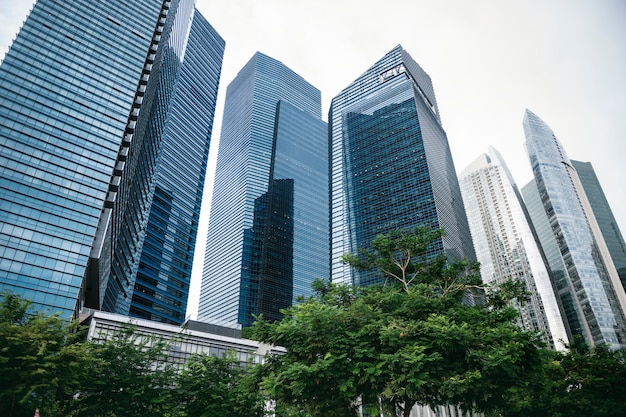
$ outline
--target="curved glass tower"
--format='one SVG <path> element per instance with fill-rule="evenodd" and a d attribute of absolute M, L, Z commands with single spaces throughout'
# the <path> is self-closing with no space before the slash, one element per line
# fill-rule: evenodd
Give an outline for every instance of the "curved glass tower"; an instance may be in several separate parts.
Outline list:
<path fill-rule="evenodd" d="M 328 241 L 328 200 L 327 125 L 321 119 L 321 95 L 319 91 L 282 63 L 261 53 L 256 53 L 229 85 L 226 98 L 207 241 L 199 311 L 199 319 L 230 325 L 248 325 L 252 323 L 252 314 L 262 314 L 269 319 L 281 318 L 279 310 L 292 304 L 296 297 L 310 294 L 312 280 L 327 277 Z"/>
<path fill-rule="evenodd" d="M 520 314 L 520 325 L 530 330 L 541 331 L 547 344 L 554 349 L 563 349 L 570 341 L 560 306 L 560 301 L 557 297 L 546 261 L 516 185 L 502 157 L 494 148 L 490 148 L 488 154 L 483 154 L 461 172 L 459 180 L 478 261 L 481 265 L 481 276 L 484 282 L 497 284 L 507 281 L 516 280 L 523 281 L 530 295 L 530 301 L 522 305 L 516 302 L 515 306 Z"/>
<path fill-rule="evenodd" d="M 444 252 L 451 258 L 475 258 L 468 224 L 446 135 L 442 127 L 431 79 L 399 44 L 332 100 L 329 116 L 330 131 L 331 255 L 330 264 L 332 281 L 364 285 L 378 281 L 378 277 L 368 272 L 357 272 L 342 263 L 340 257 L 347 252 L 354 253 L 361 247 L 367 247 L 376 236 L 392 230 L 428 226 L 434 229 L 443 228 L 447 234 L 435 245 L 434 252 Z"/>
<path fill-rule="evenodd" d="M 548 125 L 532 112 L 526 110 L 523 122 L 526 139 L 526 145 L 535 180 L 536 193 L 543 209 L 543 213 L 531 212 L 534 222 L 548 224 L 554 240 L 542 238 L 542 245 L 557 247 L 564 267 L 555 279 L 572 334 L 582 335 L 589 345 L 608 344 L 616 348 L 626 347 L 626 296 L 579 178 L 562 145 Z"/>

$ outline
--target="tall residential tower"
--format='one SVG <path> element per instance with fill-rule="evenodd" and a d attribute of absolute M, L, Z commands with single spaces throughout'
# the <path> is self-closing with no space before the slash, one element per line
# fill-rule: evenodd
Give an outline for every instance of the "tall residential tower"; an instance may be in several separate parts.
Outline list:
<path fill-rule="evenodd" d="M 290 306 L 298 296 L 311 294 L 311 282 L 317 278 L 327 279 L 328 239 L 328 197 L 327 124 L 321 120 L 321 95 L 319 91 L 282 63 L 261 53 L 256 53 L 230 84 L 227 91 L 208 232 L 199 311 L 199 319 L 230 325 L 250 325 L 254 314 L 262 314 L 269 319 L 280 319 L 280 309 Z"/>
<path fill-rule="evenodd" d="M 82 0 L 38 0 L 0 67 L 0 264 L 0 288 L 10 290 L 34 301 L 34 306 L 68 316 L 84 305 L 129 315 L 131 304 L 142 305 L 134 310 L 139 316 L 167 322 L 181 322 L 184 318 L 201 193 L 224 43 L 194 7 L 193 0 L 137 1 L 130 8 L 126 2 L 115 1 L 102 5 Z"/>
<path fill-rule="evenodd" d="M 431 79 L 399 44 L 353 82 L 332 100 L 329 116 L 330 131 L 331 255 L 331 279 L 335 282 L 366 284 L 376 282 L 379 278 L 367 272 L 357 272 L 342 263 L 340 257 L 344 254 L 369 245 L 376 235 L 394 230 L 428 226 L 434 229 L 443 228 L 447 234 L 435 245 L 435 252 L 445 252 L 450 258 L 475 257 L 460 190 L 445 131 L 443 130 Z"/>
<path fill-rule="evenodd" d="M 626 347 L 626 297 L 618 275 L 578 175 L 560 142 L 546 123 L 527 109 L 523 121 L 527 149 L 535 181 L 522 189 L 533 223 L 537 225 L 538 234 L 552 268 L 557 289 L 571 330 L 574 335 L 581 335 L 589 345 L 609 344 L 616 348 Z"/>
<path fill-rule="evenodd" d="M 570 342 L 559 300 L 554 289 L 549 269 L 518 189 L 502 157 L 494 148 L 490 148 L 488 154 L 483 154 L 460 173 L 459 180 L 470 227 L 483 281 L 489 284 L 497 284 L 507 281 L 522 281 L 530 295 L 530 300 L 523 304 L 515 302 L 515 306 L 520 313 L 520 324 L 527 329 L 542 332 L 547 344 L 554 349 L 562 349 Z"/>

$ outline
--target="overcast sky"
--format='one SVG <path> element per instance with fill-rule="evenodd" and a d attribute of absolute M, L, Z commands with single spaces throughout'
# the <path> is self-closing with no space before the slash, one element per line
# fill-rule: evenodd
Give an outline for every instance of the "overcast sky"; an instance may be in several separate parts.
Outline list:
<path fill-rule="evenodd" d="M 197 7 L 226 41 L 226 46 L 211 153 L 209 172 L 213 171 L 221 125 L 221 113 L 227 85 L 257 50 L 281 61 L 322 91 L 322 115 L 326 121 L 330 100 L 394 46 L 400 43 L 432 78 L 444 128 L 447 134 L 458 173 L 491 145 L 501 152 L 520 188 L 533 178 L 524 147 L 522 120 L 525 108 L 529 108 L 549 125 L 563 144 L 570 158 L 592 163 L 623 233 L 626 233 L 626 25 L 626 0 L 535 0 L 513 1 L 491 0 L 399 0 L 395 1 L 345 0 L 197 0 Z M 0 0 L 0 49 L 3 56 L 33 2 L 29 0 Z M 209 204 L 204 204 L 188 313 L 196 312 Z M 210 187 L 206 187 L 205 202 L 210 196 Z"/>

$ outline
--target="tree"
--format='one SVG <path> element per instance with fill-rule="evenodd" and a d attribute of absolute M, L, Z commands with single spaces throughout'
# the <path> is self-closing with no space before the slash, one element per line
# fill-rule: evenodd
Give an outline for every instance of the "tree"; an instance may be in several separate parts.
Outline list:
<path fill-rule="evenodd" d="M 344 261 L 359 269 L 377 268 L 386 285 L 357 288 L 319 282 L 315 283 L 316 296 L 286 310 L 283 321 L 272 324 L 259 319 L 254 327 L 255 338 L 287 348 L 287 354 L 272 358 L 262 385 L 272 397 L 290 404 L 302 404 L 310 415 L 351 415 L 359 402 L 374 415 L 408 416 L 414 404 L 431 405 L 452 404 L 467 410 L 487 411 L 506 408 L 507 391 L 521 388 L 541 368 L 540 340 L 537 334 L 515 327 L 517 312 L 501 300 L 508 297 L 524 295 L 510 285 L 508 295 L 488 296 L 486 305 L 462 302 L 483 289 L 477 270 L 479 265 L 466 260 L 449 262 L 442 256 L 431 255 L 431 243 L 444 232 L 418 228 L 407 232 L 398 231 L 376 237 L 371 248 L 344 257 Z"/>
<path fill-rule="evenodd" d="M 442 237 L 445 233 L 440 229 L 434 230 L 424 227 L 420 227 L 409 233 L 394 229 L 386 235 L 378 235 L 372 242 L 370 248 L 360 248 L 357 254 L 346 253 L 342 257 L 342 261 L 360 271 L 376 268 L 381 272 L 386 281 L 390 280 L 401 285 L 407 293 L 411 285 L 417 280 L 431 277 L 433 272 L 439 273 L 446 261 L 443 255 L 434 257 L 428 252 L 434 241 Z M 454 279 L 459 278 L 454 275 Z"/>
<path fill-rule="evenodd" d="M 29 312 L 31 302 L 11 293 L 6 292 L 0 295 L 0 415 L 7 417 L 33 415 L 36 408 L 40 410 L 42 415 L 48 416 L 63 415 L 63 407 L 72 397 L 85 373 L 85 366 L 89 361 L 88 347 L 79 341 L 80 335 L 76 331 L 76 325 L 69 322 L 56 315 L 46 315 L 42 312 L 34 313 Z"/>
<path fill-rule="evenodd" d="M 270 398 L 277 400 L 278 405 L 295 407 L 312 416 L 326 416 L 331 417 L 356 416 L 356 400 L 360 393 L 355 382 L 355 371 L 352 361 L 372 355 L 369 344 L 360 345 L 359 339 L 364 330 L 358 330 L 369 322 L 368 311 L 363 311 L 361 315 L 355 314 L 355 309 L 341 308 L 351 306 L 354 296 L 352 289 L 344 287 L 328 287 L 328 297 L 335 297 L 338 303 L 328 303 L 319 298 L 312 298 L 286 310 L 284 319 L 280 322 L 270 323 L 258 319 L 253 328 L 254 336 L 264 341 L 287 347 L 287 354 L 271 356 L 267 359 L 264 379 L 262 383 L 263 388 Z"/>
<path fill-rule="evenodd" d="M 260 393 L 258 385 L 260 381 L 258 365 L 240 363 L 233 352 L 222 357 L 205 354 L 193 356 L 177 378 L 177 384 L 174 392 L 175 400 L 181 404 L 177 415 L 181 417 L 208 417 L 219 416 L 248 417 L 263 416 L 264 410 L 264 400 Z"/>
<path fill-rule="evenodd" d="M 91 342 L 92 357 L 87 367 L 87 376 L 81 381 L 81 385 L 67 415 L 87 415 L 95 417 L 123 417 L 129 415 L 166 416 L 175 407 L 175 400 L 171 395 L 175 380 L 176 367 L 168 361 L 168 344 L 160 339 L 137 334 L 133 325 L 116 332 L 102 343 Z"/>
<path fill-rule="evenodd" d="M 626 351 L 622 350 L 611 351 L 607 345 L 601 345 L 590 348 L 582 342 L 577 342 L 569 346 L 569 351 L 564 354 L 554 353 L 552 366 L 554 371 L 547 374 L 547 389 L 544 393 L 541 403 L 546 404 L 549 412 L 556 417 L 567 417 L 584 415 L 591 416 L 614 417 L 626 415 L 626 363 Z"/>
<path fill-rule="evenodd" d="M 579 416 L 614 417 L 626 415 L 626 387 L 623 383 L 626 379 L 626 350 L 610 350 L 608 346 L 602 345 L 590 348 L 578 339 L 564 352 L 546 351 L 542 375 L 524 390 L 513 392 L 508 408 L 492 415 L 494 416 L 519 417 L 534 415 L 543 415 L 555 417 L 575 417 Z"/>

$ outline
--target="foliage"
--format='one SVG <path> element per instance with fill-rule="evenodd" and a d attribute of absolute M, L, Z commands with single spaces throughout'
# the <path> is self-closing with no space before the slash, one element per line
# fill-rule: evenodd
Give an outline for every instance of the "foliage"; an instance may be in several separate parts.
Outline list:
<path fill-rule="evenodd" d="M 176 368 L 167 361 L 168 345 L 160 339 L 143 336 L 136 333 L 134 327 L 130 326 L 115 333 L 102 343 L 92 344 L 91 356 L 87 369 L 88 373 L 71 405 L 72 415 L 86 415 L 102 417 L 121 417 L 129 415 L 129 409 L 135 415 L 166 415 L 173 406 L 171 394 Z"/>
<path fill-rule="evenodd" d="M 260 380 L 259 365 L 249 364 L 241 364 L 237 359 L 234 352 L 222 357 L 203 354 L 192 357 L 177 379 L 177 384 L 174 394 L 175 398 L 181 405 L 177 415 L 181 417 L 206 417 L 221 416 L 246 417 L 263 416 L 264 402 L 259 390 L 258 385 Z"/>
<path fill-rule="evenodd" d="M 342 255 L 342 261 L 350 265 L 357 270 L 366 270 L 377 268 L 383 275 L 386 280 L 390 279 L 397 283 L 401 284 L 404 290 L 408 291 L 411 284 L 416 280 L 431 276 L 433 271 L 440 271 L 446 261 L 444 256 L 439 256 L 435 259 L 429 259 L 433 257 L 429 252 L 434 242 L 440 239 L 444 234 L 443 229 L 433 230 L 420 226 L 410 233 L 394 230 L 385 235 L 378 235 L 372 242 L 370 248 L 360 248 L 357 254 L 346 254 Z"/>
<path fill-rule="evenodd" d="M 265 365 L 242 364 L 232 355 L 220 358 L 204 355 L 195 356 L 179 370 L 167 363 L 168 343 L 138 335 L 132 327 L 121 330 L 102 343 L 84 341 L 77 326 L 54 315 L 29 314 L 29 302 L 5 292 L 0 301 L 0 415 L 9 417 L 31 415 L 37 407 L 43 417 L 80 416 L 122 417 L 142 414 L 169 417 L 211 416 L 261 416 L 265 399 L 274 399 L 275 417 L 355 416 L 360 405 L 369 415 L 408 416 L 412 404 L 449 404 L 485 412 L 488 417 L 516 417 L 540 415 L 555 417 L 593 416 L 614 417 L 626 415 L 626 351 L 614 351 L 603 345 L 592 348 L 576 342 L 565 352 L 553 352 L 541 347 L 535 334 L 515 327 L 516 311 L 508 307 L 511 297 L 524 298 L 521 288 L 511 283 L 499 289 L 488 289 L 486 306 L 463 304 L 465 293 L 479 289 L 474 264 L 464 261 L 449 263 L 438 257 L 422 257 L 414 251 L 410 258 L 429 265 L 406 265 L 406 281 L 393 278 L 395 285 L 356 288 L 317 281 L 314 285 L 316 295 L 285 311 L 285 319 L 272 324 L 260 318 L 251 330 L 258 339 L 288 348 L 286 354 L 269 357 Z"/>
<path fill-rule="evenodd" d="M 234 416 L 262 416 L 264 402 L 259 390 L 260 372 L 258 365 L 242 365 L 231 355 L 222 358 L 200 355 L 183 365 L 181 370 L 168 362 L 169 345 L 162 340 L 141 335 L 131 326 L 117 331 L 104 341 L 86 341 L 76 325 L 54 315 L 48 316 L 43 313 L 29 314 L 30 302 L 5 292 L 0 301 L 0 415 L 9 417 L 32 415 L 37 408 L 43 417 L 61 417 L 85 415 L 97 417 L 123 417 L 131 415 L 149 415 L 174 417 L 223 415 Z M 285 407 L 277 407 L 279 417 L 302 415 L 284 413 Z"/>
<path fill-rule="evenodd" d="M 553 365 L 562 372 L 549 373 L 551 389 L 544 396 L 544 401 L 549 404 L 549 412 L 556 417 L 575 416 L 581 415 L 614 417 L 626 415 L 626 365 L 626 350 L 613 351 L 604 345 L 589 349 L 586 345 L 578 343 L 569 347 L 570 351 Z"/>
<path fill-rule="evenodd" d="M 518 417 L 533 415 L 543 415 L 555 417 L 576 417 L 580 416 L 615 417 L 626 415 L 626 387 L 623 383 L 626 379 L 626 350 L 611 350 L 604 345 L 591 348 L 579 341 L 575 341 L 566 352 L 544 351 L 545 357 L 542 375 L 524 390 L 510 393 L 509 407 L 491 415 L 495 416 Z"/>
<path fill-rule="evenodd" d="M 29 314 L 30 302 L 10 293 L 5 292 L 1 295 L 0 306 L 0 415 L 7 417 L 33 415 L 36 408 L 40 409 L 42 414 L 47 416 L 61 415 L 62 404 L 70 398 L 85 373 L 84 368 L 89 349 L 87 345 L 76 342 L 79 336 L 76 332 L 76 327 L 56 315 L 48 316 L 43 313 Z"/>
<path fill-rule="evenodd" d="M 442 232 L 419 228 L 409 232 L 395 232 L 377 237 L 371 248 L 356 255 L 346 255 L 343 260 L 358 268 L 376 267 L 393 285 L 358 288 L 317 282 L 314 287 L 317 295 L 284 311 L 285 319 L 273 324 L 259 319 L 254 327 L 255 336 L 263 341 L 283 346 L 288 350 L 285 355 L 272 358 L 262 385 L 271 397 L 288 404 L 299 404 L 311 415 L 343 416 L 354 415 L 356 404 L 361 400 L 365 409 L 375 415 L 408 416 L 414 404 L 432 405 L 449 404 L 480 411 L 505 408 L 504 399 L 510 390 L 519 389 L 538 372 L 541 362 L 538 336 L 515 326 L 517 312 L 505 303 L 497 302 L 487 306 L 462 302 L 468 293 L 474 293 L 482 288 L 475 263 L 466 260 L 453 262 L 427 253 L 430 245 Z M 510 295 L 520 295 L 512 287 Z"/>

